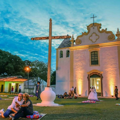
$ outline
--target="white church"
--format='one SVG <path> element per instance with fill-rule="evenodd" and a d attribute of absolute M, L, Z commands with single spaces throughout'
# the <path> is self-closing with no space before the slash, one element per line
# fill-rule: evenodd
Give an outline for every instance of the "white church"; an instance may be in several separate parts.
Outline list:
<path fill-rule="evenodd" d="M 88 96 L 90 88 L 90 87 L 94 86 L 95 87 L 98 94 L 98 96 L 109 97 L 114 96 L 114 90 L 116 85 L 118 87 L 118 91 L 120 91 L 120 32 L 118 28 L 115 36 L 112 31 L 107 31 L 107 29 L 101 29 L 101 24 L 97 23 L 93 23 L 87 26 L 87 32 L 82 33 L 82 35 L 77 36 L 77 40 L 74 40 L 73 35 L 70 41 L 70 39 L 64 39 L 62 43 L 60 45 L 56 50 L 56 94 L 64 94 L 64 91 L 68 93 L 71 87 L 76 87 L 77 94 L 81 96 Z"/>

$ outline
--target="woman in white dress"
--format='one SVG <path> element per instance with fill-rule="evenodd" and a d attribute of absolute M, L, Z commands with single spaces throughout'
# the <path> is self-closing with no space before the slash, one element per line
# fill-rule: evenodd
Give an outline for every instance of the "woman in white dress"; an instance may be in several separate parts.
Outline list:
<path fill-rule="evenodd" d="M 89 90 L 91 91 L 88 97 L 89 100 L 98 100 L 96 91 L 95 87 L 91 87 L 93 88 Z"/>
<path fill-rule="evenodd" d="M 88 99 L 90 100 L 94 98 L 94 93 L 93 86 L 90 90 L 90 95 L 89 93 Z"/>
<path fill-rule="evenodd" d="M 94 100 L 98 100 L 97 93 L 95 87 L 93 87 L 94 93 Z"/>

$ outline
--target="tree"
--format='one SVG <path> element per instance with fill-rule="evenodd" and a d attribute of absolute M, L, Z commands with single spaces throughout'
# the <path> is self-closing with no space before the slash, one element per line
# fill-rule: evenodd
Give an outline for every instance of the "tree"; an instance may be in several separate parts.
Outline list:
<path fill-rule="evenodd" d="M 47 81 L 47 64 L 46 64 L 43 62 L 37 60 L 32 62 L 31 63 L 31 68 L 30 77 L 34 77 L 33 80 L 33 81 L 35 84 L 37 80 L 38 82 L 38 76 L 40 79 L 40 83 L 42 83 L 42 80 Z"/>
<path fill-rule="evenodd" d="M 29 74 L 29 77 L 32 78 L 34 83 L 36 83 L 37 80 L 38 82 L 38 77 L 40 78 L 40 82 L 42 82 L 42 80 L 47 81 L 47 71 L 48 65 L 45 63 L 37 60 L 32 62 L 28 60 L 22 61 L 22 60 L 19 56 L 15 55 L 12 55 L 11 53 L 4 51 L 0 50 L 0 75 L 3 76 L 16 76 L 21 75 L 22 77 L 26 77 L 26 79 L 28 75 L 27 72 L 24 71 L 25 66 L 30 66 L 31 68 L 31 70 Z M 51 80 L 53 85 L 55 82 L 55 77 L 52 77 L 55 75 L 50 76 L 53 78 Z"/>
<path fill-rule="evenodd" d="M 55 85 L 56 83 L 56 71 L 53 71 L 51 75 L 51 85 Z"/>
<path fill-rule="evenodd" d="M 31 61 L 27 60 L 24 61 L 25 66 L 30 66 L 31 65 Z"/>
<path fill-rule="evenodd" d="M 20 75 L 25 76 L 24 70 L 23 69 L 25 65 L 21 58 L 16 55 L 12 55 L 11 53 L 4 51 L 0 50 L 0 75 L 5 76 L 5 75 L 10 76 Z"/>

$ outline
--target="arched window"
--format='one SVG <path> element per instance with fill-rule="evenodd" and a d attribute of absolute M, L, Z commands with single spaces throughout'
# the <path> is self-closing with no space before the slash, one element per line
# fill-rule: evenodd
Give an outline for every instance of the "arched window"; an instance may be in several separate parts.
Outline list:
<path fill-rule="evenodd" d="M 63 51 L 60 51 L 60 58 L 63 58 Z"/>
<path fill-rule="evenodd" d="M 91 54 L 91 65 L 98 65 L 98 51 L 92 51 Z"/>
<path fill-rule="evenodd" d="M 70 57 L 70 51 L 68 49 L 66 52 L 66 57 Z"/>

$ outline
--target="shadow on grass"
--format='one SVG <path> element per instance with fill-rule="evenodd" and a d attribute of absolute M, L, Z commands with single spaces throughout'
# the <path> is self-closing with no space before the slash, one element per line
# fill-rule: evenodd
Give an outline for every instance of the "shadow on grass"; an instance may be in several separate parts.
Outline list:
<path fill-rule="evenodd" d="M 60 103 L 63 105 L 82 105 L 84 103 Z"/>
<path fill-rule="evenodd" d="M 95 115 L 93 114 L 86 114 L 72 113 L 66 113 L 64 114 L 47 114 L 45 117 L 45 119 L 50 119 L 48 120 L 55 119 L 53 120 L 59 119 L 63 120 L 68 119 L 74 118 L 72 119 L 83 117 L 90 117 Z"/>
<path fill-rule="evenodd" d="M 44 120 L 60 120 L 60 119 L 62 120 L 66 120 L 69 119 L 67 120 L 72 119 L 79 119 L 85 117 L 83 118 L 87 117 L 86 118 L 94 116 L 94 114 L 86 114 L 72 113 L 67 113 L 63 114 L 48 114 L 41 119 Z M 33 119 L 21 118 L 18 120 L 31 120 Z M 0 120 L 8 120 L 8 118 L 3 118 L 5 119 L 0 118 Z M 35 119 L 33 120 L 37 120 L 39 119 Z"/>
<path fill-rule="evenodd" d="M 63 105 L 82 105 L 95 104 L 101 104 L 99 103 L 60 103 Z"/>

